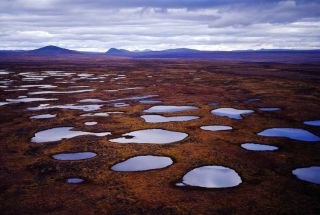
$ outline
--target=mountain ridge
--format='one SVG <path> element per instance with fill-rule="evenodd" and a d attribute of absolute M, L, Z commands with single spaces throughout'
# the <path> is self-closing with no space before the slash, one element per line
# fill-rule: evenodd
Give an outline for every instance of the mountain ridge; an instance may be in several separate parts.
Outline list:
<path fill-rule="evenodd" d="M 194 59 L 226 61 L 257 62 L 272 62 L 295 63 L 311 63 L 320 64 L 320 49 L 310 50 L 275 49 L 246 50 L 224 51 L 209 51 L 184 48 L 180 48 L 161 50 L 142 50 L 131 51 L 124 49 L 111 48 L 106 52 L 95 52 L 77 51 L 63 48 L 56 46 L 49 45 L 47 46 L 32 50 L 0 50 L 0 57 L 14 60 L 22 57 L 26 59 L 27 57 L 48 58 L 53 58 L 61 56 L 64 57 L 75 57 L 77 56 L 87 58 L 95 57 L 118 58 L 147 59 Z"/>
<path fill-rule="evenodd" d="M 48 45 L 40 48 L 28 51 L 26 51 L 30 54 L 41 55 L 57 55 L 74 54 L 79 54 L 79 52 L 74 50 L 67 49 L 52 45 Z"/>

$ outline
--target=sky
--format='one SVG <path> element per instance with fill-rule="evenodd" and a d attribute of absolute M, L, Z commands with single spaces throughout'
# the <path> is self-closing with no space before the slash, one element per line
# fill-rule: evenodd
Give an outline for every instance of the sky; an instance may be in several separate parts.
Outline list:
<path fill-rule="evenodd" d="M 147 49 L 158 50 L 174 48 L 190 48 L 202 50 L 235 50 L 258 49 L 320 49 L 320 0 L 0 0 L 0 50 L 26 50 L 33 49 L 48 45 L 54 45 L 81 51 L 99 51 L 104 52 L 113 47 L 131 50 L 142 50 Z"/>

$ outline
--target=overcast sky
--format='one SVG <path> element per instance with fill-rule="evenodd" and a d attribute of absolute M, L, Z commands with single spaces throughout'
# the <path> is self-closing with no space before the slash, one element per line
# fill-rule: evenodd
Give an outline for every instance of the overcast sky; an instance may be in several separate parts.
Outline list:
<path fill-rule="evenodd" d="M 272 48 L 309 49 L 320 49 L 320 0 L 199 0 L 50 0 L 0 0 L 0 49 L 33 49 L 48 45 L 55 45 L 76 50 L 91 51 L 105 51 L 112 47 L 134 50 L 151 49 L 155 50 L 184 47 L 205 50 L 230 50 Z"/>

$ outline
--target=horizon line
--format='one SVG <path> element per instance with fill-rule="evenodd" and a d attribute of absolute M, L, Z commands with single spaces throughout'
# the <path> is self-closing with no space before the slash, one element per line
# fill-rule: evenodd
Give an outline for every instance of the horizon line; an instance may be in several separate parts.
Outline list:
<path fill-rule="evenodd" d="M 306 48 L 269 48 L 249 49 L 243 49 L 223 50 L 207 50 L 191 48 L 183 47 L 171 48 L 155 50 L 151 49 L 137 49 L 133 50 L 129 49 L 112 47 L 111 48 L 107 48 L 106 51 L 83 51 L 75 49 L 67 48 L 61 46 L 53 45 L 46 45 L 44 46 L 32 49 L 1 49 L 0 47 L 0 51 L 32 51 L 43 48 L 49 47 L 53 47 L 70 50 L 71 51 L 82 52 L 101 53 L 105 53 L 112 49 L 129 51 L 130 52 L 143 52 L 160 51 L 173 50 L 184 49 L 197 51 L 210 52 L 225 52 L 246 51 L 273 51 L 271 50 L 278 51 L 315 51 L 320 50 L 320 47 L 314 48 L 304 49 Z"/>

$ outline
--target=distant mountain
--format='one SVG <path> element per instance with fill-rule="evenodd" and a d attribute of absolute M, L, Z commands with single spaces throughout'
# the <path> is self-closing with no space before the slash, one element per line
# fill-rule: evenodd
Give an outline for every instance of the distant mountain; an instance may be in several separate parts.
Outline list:
<path fill-rule="evenodd" d="M 29 51 L 26 51 L 27 54 L 40 55 L 65 55 L 76 54 L 80 54 L 80 52 L 63 48 L 55 46 L 49 45 L 51 46 L 46 46 L 41 48 Z"/>
<path fill-rule="evenodd" d="M 15 54 L 23 53 L 26 51 L 22 50 L 0 50 L 0 55 L 4 55 Z"/>
<path fill-rule="evenodd" d="M 106 54 L 110 56 L 125 57 L 144 58 L 176 58 L 193 57 L 188 55 L 191 55 L 196 54 L 201 52 L 202 51 L 192 49 L 182 48 L 174 49 L 170 49 L 159 51 L 146 50 L 140 51 L 131 51 L 123 49 L 110 48 L 106 53 Z"/>
<path fill-rule="evenodd" d="M 161 51 L 158 52 L 165 52 L 176 53 L 180 53 L 182 52 L 187 53 L 191 52 L 193 53 L 198 52 L 202 52 L 200 51 L 195 49 L 181 48 L 178 48 L 174 49 L 168 49 Z"/>
<path fill-rule="evenodd" d="M 133 57 L 135 53 L 136 52 L 131 52 L 127 50 L 123 49 L 110 48 L 106 53 L 106 54 L 111 56 L 115 56 L 120 57 L 118 56 L 125 57 Z"/>
<path fill-rule="evenodd" d="M 229 51 L 203 51 L 192 49 L 183 48 L 162 50 L 163 51 L 147 51 L 141 52 L 133 51 L 133 52 L 126 50 L 122 49 L 118 49 L 112 48 L 106 54 L 109 56 L 125 57 L 134 58 L 162 58 L 195 59 L 217 60 L 230 61 L 257 62 L 320 62 L 320 50 L 298 50 L 276 49 L 247 50 Z"/>
<path fill-rule="evenodd" d="M 194 49 L 182 48 L 162 50 L 158 51 L 146 50 L 129 51 L 129 50 L 113 48 L 104 53 L 94 52 L 87 52 L 71 50 L 55 46 L 47 46 L 33 50 L 0 50 L 0 60 L 21 58 L 28 59 L 29 56 L 34 56 L 38 58 L 52 58 L 62 56 L 66 57 L 68 56 L 75 57 L 73 56 L 90 57 L 108 57 L 135 58 L 146 58 L 163 59 L 167 58 L 188 59 L 202 59 L 207 60 L 253 62 L 271 62 L 294 63 L 309 63 L 320 64 L 320 50 L 305 50 L 271 49 L 249 50 L 223 51 L 203 51 Z"/>
<path fill-rule="evenodd" d="M 123 49 L 110 48 L 106 53 L 109 54 L 121 54 L 130 53 L 130 51 Z"/>

